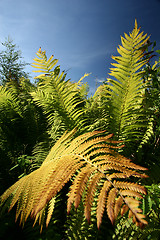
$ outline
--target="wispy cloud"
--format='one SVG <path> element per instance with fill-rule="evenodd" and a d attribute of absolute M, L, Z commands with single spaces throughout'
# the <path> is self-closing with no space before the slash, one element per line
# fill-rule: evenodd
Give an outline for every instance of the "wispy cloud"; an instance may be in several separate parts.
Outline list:
<path fill-rule="evenodd" d="M 100 78 L 96 77 L 95 80 L 96 83 L 102 83 L 107 80 L 104 78 Z"/>
<path fill-rule="evenodd" d="M 88 51 L 86 52 L 82 49 L 76 52 L 75 53 L 73 49 L 72 52 L 66 51 L 63 52 L 63 61 L 67 63 L 67 65 L 71 68 L 80 68 L 85 67 L 85 66 L 90 64 L 93 60 L 100 58 L 98 57 L 103 57 L 107 55 L 107 54 L 111 54 L 111 51 L 103 48 L 101 49 L 97 49 L 94 51 Z"/>

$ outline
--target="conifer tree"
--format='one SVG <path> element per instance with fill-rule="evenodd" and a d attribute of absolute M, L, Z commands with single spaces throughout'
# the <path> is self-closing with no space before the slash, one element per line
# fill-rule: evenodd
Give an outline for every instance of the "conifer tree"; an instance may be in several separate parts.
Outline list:
<path fill-rule="evenodd" d="M 0 51 L 0 84 L 2 85 L 6 85 L 6 83 L 12 81 L 16 84 L 20 83 L 19 82 L 19 79 L 23 77 L 27 78 L 28 76 L 28 75 L 24 70 L 26 65 L 29 65 L 20 59 L 22 59 L 21 52 L 18 48 L 16 44 L 14 44 L 12 39 L 8 37 L 4 43 L 2 43 L 2 45 L 5 49 L 2 51 Z"/>

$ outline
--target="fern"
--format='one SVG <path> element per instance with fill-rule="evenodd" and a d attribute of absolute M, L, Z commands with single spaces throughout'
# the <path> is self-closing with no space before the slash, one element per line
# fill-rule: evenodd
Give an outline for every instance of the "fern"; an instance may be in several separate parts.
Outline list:
<path fill-rule="evenodd" d="M 149 60 L 149 56 L 145 52 L 149 38 L 146 33 L 144 36 L 142 31 L 141 33 L 137 26 L 137 22 L 135 19 L 135 26 L 132 32 L 128 36 L 125 32 L 125 37 L 121 37 L 122 46 L 118 46 L 117 50 L 120 56 L 113 56 L 112 59 L 116 61 L 111 69 L 110 76 L 113 78 L 108 78 L 107 83 L 103 86 L 103 90 L 99 89 L 102 98 L 104 99 L 106 112 L 106 117 L 108 114 L 109 128 L 109 132 L 114 133 L 117 139 L 127 142 L 141 141 L 142 138 L 147 125 L 146 113 L 143 108 L 143 103 L 145 92 L 145 88 L 146 86 L 143 82 L 143 72 L 142 68 Z"/>
<path fill-rule="evenodd" d="M 92 236 L 95 236 L 96 232 L 97 231 L 94 231 L 92 223 L 90 226 L 87 222 L 83 214 L 84 208 L 82 201 L 81 201 L 76 211 L 75 212 L 73 208 L 70 213 L 67 217 L 67 222 L 66 229 L 67 227 L 66 234 L 66 239 L 87 239 L 92 239 Z"/>
<path fill-rule="evenodd" d="M 11 114 L 13 111 L 14 110 L 18 115 L 22 116 L 22 112 L 20 102 L 20 100 L 18 100 L 17 95 L 14 94 L 14 91 L 11 91 L 5 87 L 1 86 L 0 87 L 0 92 L 1 96 L 0 101 L 0 110 L 1 112 L 5 110 L 6 114 L 7 115 Z"/>
<path fill-rule="evenodd" d="M 104 87 L 102 84 L 101 87 L 100 85 L 92 98 L 92 96 L 88 99 L 87 99 L 85 107 L 85 111 L 87 116 L 88 116 L 88 127 L 89 131 L 98 130 L 108 129 L 108 115 L 106 111 L 105 98 L 103 100 L 103 93 Z"/>
<path fill-rule="evenodd" d="M 48 120 L 48 131 L 52 138 L 55 140 L 63 134 L 65 130 L 70 129 L 71 131 L 74 127 L 81 128 L 84 126 L 85 122 L 83 109 L 84 101 L 81 95 L 80 89 L 81 85 L 81 81 L 83 78 L 77 83 L 73 83 L 69 80 L 65 81 L 66 75 L 64 72 L 60 73 L 60 66 L 55 67 L 58 61 L 58 60 L 53 58 L 53 54 L 47 61 L 46 53 L 40 49 L 37 53 L 37 57 L 34 60 L 33 67 L 37 69 L 34 72 L 40 73 L 38 72 L 44 73 L 39 75 L 34 79 L 38 79 L 37 90 L 32 93 L 32 96 L 36 104 L 43 109 L 43 111 Z"/>
<path fill-rule="evenodd" d="M 97 226 L 100 226 L 105 207 L 107 209 L 107 213 L 112 223 L 114 223 L 117 216 L 121 209 L 121 213 L 128 211 L 129 217 L 133 217 L 133 222 L 140 226 L 147 223 L 139 207 L 139 200 L 146 191 L 144 187 L 136 183 L 123 180 L 130 177 L 137 177 L 139 178 L 148 177 L 143 173 L 138 172 L 146 169 L 133 163 L 128 159 L 119 154 L 114 151 L 115 146 L 110 145 L 117 143 L 110 140 L 112 135 L 104 136 L 101 134 L 104 132 L 89 132 L 73 139 L 73 135 L 75 131 L 71 131 L 62 136 L 53 147 L 41 167 L 30 174 L 22 178 L 7 190 L 1 197 L 1 205 L 11 196 L 12 198 L 9 208 L 10 211 L 17 202 L 16 220 L 20 216 L 20 223 L 24 224 L 24 223 L 30 215 L 35 218 L 35 223 L 39 218 L 39 223 L 44 224 L 46 209 L 49 202 L 49 209 L 46 218 L 46 224 L 48 224 L 54 208 L 53 207 L 54 200 L 53 199 L 69 180 L 74 177 L 74 179 L 70 189 L 67 205 L 67 212 L 70 212 L 73 203 L 76 209 L 77 207 L 78 209 L 83 193 L 85 197 L 84 204 L 84 215 L 89 222 L 92 209 L 92 205 L 94 197 L 97 191 L 99 196 L 97 200 Z"/>

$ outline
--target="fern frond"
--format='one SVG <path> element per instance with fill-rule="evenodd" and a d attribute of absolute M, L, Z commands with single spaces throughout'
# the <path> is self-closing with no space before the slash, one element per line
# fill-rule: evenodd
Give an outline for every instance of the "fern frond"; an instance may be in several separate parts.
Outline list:
<path fill-rule="evenodd" d="M 146 194 L 146 190 L 145 187 L 142 186 L 136 183 L 130 183 L 126 182 L 122 181 L 124 182 L 117 181 L 115 182 L 114 183 L 117 188 L 127 189 L 139 192 L 142 194 Z"/>
<path fill-rule="evenodd" d="M 37 53 L 36 52 L 37 57 L 35 58 L 34 59 L 34 63 L 31 65 L 35 68 L 39 69 L 41 70 L 36 70 L 33 72 L 43 72 L 47 74 L 49 74 L 53 67 L 58 63 L 58 59 L 54 59 L 54 57 L 52 54 L 51 56 L 47 61 L 46 52 L 41 50 L 41 49 L 40 47 Z"/>
<path fill-rule="evenodd" d="M 147 119 L 145 113 L 143 109 L 143 102 L 145 91 L 146 86 L 143 82 L 142 75 L 143 77 L 143 72 L 142 67 L 146 64 L 148 60 L 147 55 L 145 59 L 144 57 L 145 51 L 149 37 L 146 33 L 144 36 L 142 31 L 141 33 L 137 25 L 137 21 L 135 21 L 135 26 L 133 30 L 129 35 L 125 34 L 125 37 L 121 37 L 122 46 L 116 49 L 121 56 L 113 57 L 111 58 L 118 63 L 112 63 L 113 67 L 111 70 L 110 75 L 113 79 L 108 78 L 108 83 L 103 87 L 106 88 L 106 96 L 110 102 L 109 116 L 110 114 L 110 123 L 109 125 L 111 129 L 110 132 L 113 132 L 118 138 L 118 140 L 129 141 L 141 141 L 143 137 L 144 132 L 147 126 Z"/>
<path fill-rule="evenodd" d="M 49 202 L 49 206 L 48 213 L 46 221 L 46 225 L 47 227 L 49 223 L 54 209 L 55 203 L 55 198 L 52 198 Z"/>
<path fill-rule="evenodd" d="M 139 209 L 139 201 L 137 197 L 142 199 L 142 195 L 146 194 L 146 191 L 144 187 L 136 183 L 127 181 L 121 181 L 121 179 L 126 179 L 131 175 L 141 178 L 146 176 L 138 173 L 141 169 L 146 171 L 146 169 L 132 163 L 131 161 L 116 153 L 112 147 L 110 139 L 111 135 L 105 137 L 101 131 L 87 133 L 79 136 L 73 139 L 74 130 L 64 134 L 53 147 L 45 160 L 39 169 L 24 177 L 8 189 L 1 197 L 1 201 L 2 205 L 11 195 L 12 199 L 10 205 L 10 210 L 17 202 L 17 210 L 16 219 L 20 216 L 20 220 L 23 224 L 27 219 L 29 215 L 37 219 L 38 216 L 41 223 L 41 217 L 44 221 L 45 208 L 49 202 L 49 206 L 48 215 L 46 221 L 47 226 L 52 214 L 54 206 L 54 198 L 57 194 L 69 180 L 73 180 L 69 193 L 67 210 L 70 212 L 73 203 L 76 209 L 79 205 L 83 196 L 85 200 L 84 203 L 84 212 L 88 222 L 90 219 L 95 193 L 98 194 L 97 205 L 97 224 L 99 228 L 105 207 L 112 223 L 114 223 L 116 217 L 122 206 L 122 210 L 126 209 L 129 210 L 129 216 L 133 216 L 133 221 L 137 224 L 144 224 L 148 223 L 144 220 L 144 216 Z"/>
<path fill-rule="evenodd" d="M 12 113 L 10 112 L 13 111 L 21 116 L 22 116 L 22 111 L 21 107 L 20 100 L 17 95 L 18 94 L 14 92 L 14 89 L 11 90 L 6 88 L 7 87 L 1 86 L 0 87 L 0 97 L 1 95 L 0 102 L 0 111 L 3 111 L 4 114 L 4 110 L 5 108 L 5 112 L 9 115 L 8 116 Z"/>
<path fill-rule="evenodd" d="M 91 210 L 94 198 L 94 196 L 96 192 L 97 185 L 102 177 L 103 177 L 103 174 L 99 174 L 99 172 L 98 172 L 94 174 L 90 180 L 89 183 L 86 195 L 87 195 L 87 198 L 85 200 L 84 206 L 85 204 L 84 214 L 88 222 L 90 223 L 91 215 Z"/>
<path fill-rule="evenodd" d="M 114 214 L 116 219 L 120 211 L 121 207 L 123 203 L 123 200 L 121 196 L 119 196 L 116 200 L 114 207 Z"/>
<path fill-rule="evenodd" d="M 41 70 L 35 70 L 35 72 L 40 72 L 44 73 L 39 75 L 35 78 L 38 79 L 37 90 L 31 93 L 33 99 L 38 106 L 42 108 L 44 113 L 48 120 L 48 132 L 55 142 L 60 135 L 61 137 L 65 130 L 71 130 L 76 127 L 82 129 L 85 123 L 84 112 L 83 110 L 84 100 L 80 91 L 81 85 L 82 85 L 81 80 L 77 83 L 74 83 L 69 80 L 66 80 L 66 75 L 64 72 L 60 72 L 60 67 L 55 67 L 58 61 L 51 56 L 48 60 L 45 52 L 40 49 L 37 54 L 37 58 L 34 59 L 33 67 Z M 88 75 L 86 74 L 84 77 Z"/>
<path fill-rule="evenodd" d="M 111 187 L 111 183 L 109 181 L 105 181 L 105 182 L 101 189 L 100 193 L 98 197 L 97 206 L 97 227 L 99 228 L 101 224 L 103 215 L 105 208 L 106 204 L 107 192 L 108 192 L 110 187 Z"/>
<path fill-rule="evenodd" d="M 139 146 L 139 147 L 138 151 L 141 147 L 142 148 L 143 145 L 148 142 L 151 137 L 152 136 L 153 136 L 154 121 L 154 117 L 150 117 L 146 131 Z"/>
<path fill-rule="evenodd" d="M 109 191 L 107 201 L 107 212 L 110 219 L 112 223 L 113 224 L 115 220 L 115 218 L 114 211 L 115 199 L 117 195 L 116 190 L 117 189 L 113 188 Z"/>

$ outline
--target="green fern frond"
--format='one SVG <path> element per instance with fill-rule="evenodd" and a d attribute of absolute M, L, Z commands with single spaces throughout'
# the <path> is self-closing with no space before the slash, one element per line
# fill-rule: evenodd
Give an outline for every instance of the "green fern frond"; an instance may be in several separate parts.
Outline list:
<path fill-rule="evenodd" d="M 22 111 L 21 107 L 20 100 L 17 95 L 17 94 L 13 93 L 15 92 L 11 90 L 6 88 L 7 87 L 1 86 L 0 87 L 0 111 L 3 111 L 3 115 L 4 113 L 4 112 L 8 114 L 7 116 L 9 117 L 9 116 L 13 111 L 19 115 L 20 116 L 22 116 Z"/>
<path fill-rule="evenodd" d="M 147 42 L 149 38 L 146 33 L 144 36 L 143 34 L 137 26 L 137 21 L 135 21 L 135 26 L 133 30 L 129 35 L 125 34 L 125 37 L 121 37 L 122 46 L 116 49 L 121 56 L 113 57 L 111 58 L 117 62 L 111 64 L 115 67 L 111 69 L 110 75 L 113 79 L 108 78 L 108 84 L 103 87 L 106 88 L 106 96 L 110 103 L 109 116 L 110 114 L 110 132 L 113 132 L 118 138 L 120 140 L 126 141 L 141 140 L 144 132 L 147 125 L 147 121 L 143 107 L 143 102 L 145 91 L 145 85 L 143 82 L 142 76 L 143 72 L 142 68 L 148 61 L 147 55 L 144 59 L 145 50 L 147 46 Z"/>
<path fill-rule="evenodd" d="M 66 76 L 64 72 L 60 73 L 60 68 L 55 66 L 58 61 L 51 56 L 48 60 L 46 54 L 40 48 L 37 54 L 38 57 L 34 59 L 33 67 L 37 68 L 42 70 L 35 70 L 35 72 L 42 72 L 44 73 L 39 75 L 35 78 L 40 80 L 37 85 L 37 90 L 32 93 L 33 100 L 35 101 L 38 106 L 42 108 L 48 120 L 48 131 L 52 137 L 56 140 L 55 136 L 61 136 L 64 131 L 68 129 L 72 130 L 76 126 L 77 128 L 81 128 L 85 125 L 84 113 L 83 109 L 84 101 L 81 95 L 80 89 L 81 85 L 81 80 L 77 83 L 73 83 L 68 80 L 65 80 Z M 88 75 L 86 74 L 84 77 Z"/>
<path fill-rule="evenodd" d="M 94 95 L 89 98 L 86 102 L 85 108 L 85 112 L 87 115 L 89 120 L 88 123 L 88 127 L 89 131 L 98 130 L 108 129 L 109 122 L 108 119 L 109 118 L 108 113 L 110 112 L 107 112 L 106 107 L 109 105 L 107 104 L 106 103 L 106 96 L 104 93 L 105 90 L 104 85 L 100 85 L 102 86 L 99 86 Z"/>
<path fill-rule="evenodd" d="M 70 212 L 73 203 L 77 209 L 81 201 L 83 195 L 85 199 L 84 207 L 85 216 L 89 222 L 90 220 L 95 193 L 99 195 L 97 202 L 97 224 L 99 228 L 105 207 L 112 223 L 114 223 L 116 217 L 122 206 L 122 213 L 125 209 L 129 210 L 129 215 L 133 217 L 133 222 L 139 225 L 147 224 L 139 208 L 140 201 L 136 199 L 147 193 L 144 187 L 136 183 L 121 180 L 130 176 L 143 177 L 147 176 L 144 174 L 138 174 L 139 170 L 145 170 L 147 169 L 134 164 L 129 160 L 114 151 L 114 147 L 112 148 L 111 142 L 115 142 L 110 140 L 111 135 L 105 137 L 101 131 L 91 132 L 81 135 L 76 138 L 72 138 L 75 131 L 74 130 L 64 134 L 53 147 L 41 167 L 30 174 L 22 178 L 7 190 L 1 197 L 1 205 L 11 196 L 12 198 L 9 209 L 10 211 L 17 202 L 17 208 L 16 219 L 20 216 L 20 222 L 24 223 L 30 214 L 32 217 L 39 218 L 40 223 L 44 221 L 44 215 L 46 206 L 49 202 L 49 210 L 46 224 L 48 224 L 52 214 L 54 206 L 54 201 L 53 199 L 71 178 L 73 182 L 69 192 L 67 211 Z M 114 170 L 115 172 L 114 178 L 110 178 Z M 129 195 L 126 197 L 127 190 Z M 110 172 L 110 166 L 112 167 Z M 121 205 L 119 199 L 121 199 Z M 115 208 L 117 209 L 115 213 Z"/>
<path fill-rule="evenodd" d="M 139 146 L 139 147 L 138 151 L 141 147 L 142 148 L 143 145 L 149 141 L 149 140 L 153 135 L 154 120 L 154 117 L 150 117 L 150 119 L 149 119 L 145 134 L 144 135 L 141 142 Z"/>
<path fill-rule="evenodd" d="M 41 50 L 41 49 L 40 47 L 37 53 L 36 52 L 37 57 L 35 58 L 34 59 L 35 62 L 32 65 L 34 68 L 39 69 L 41 70 L 34 70 L 34 72 L 44 72 L 45 74 L 49 74 L 53 68 L 58 63 L 58 59 L 54 59 L 54 58 L 53 54 L 47 61 L 46 52 Z M 38 78 L 37 76 L 36 78 Z"/>

